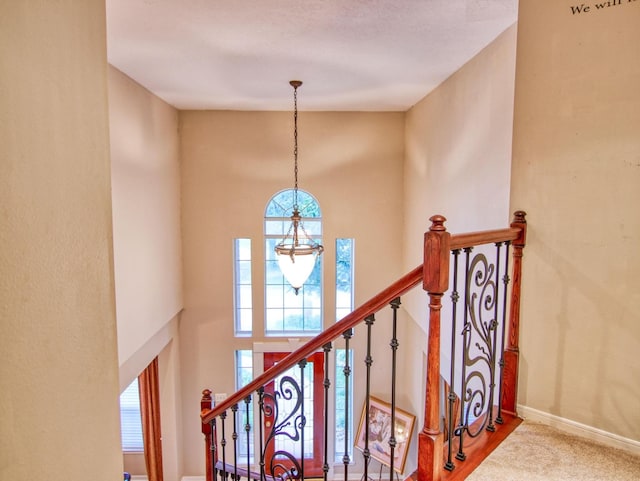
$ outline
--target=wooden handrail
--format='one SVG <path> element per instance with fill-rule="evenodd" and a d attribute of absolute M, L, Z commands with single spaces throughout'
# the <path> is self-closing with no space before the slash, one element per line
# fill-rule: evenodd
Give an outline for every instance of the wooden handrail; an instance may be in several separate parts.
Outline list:
<path fill-rule="evenodd" d="M 357 325 L 368 316 L 377 312 L 397 297 L 401 296 L 419 284 L 423 279 L 423 263 L 415 268 L 336 323 L 260 375 L 248 384 L 210 410 L 206 409 L 201 410 L 201 422 L 207 424 L 232 406 L 241 402 L 260 388 L 296 364 Z M 450 240 L 450 250 L 460 249 L 484 244 L 516 240 L 521 234 L 522 228 L 512 226 L 510 228 L 451 235 Z"/>
<path fill-rule="evenodd" d="M 420 283 L 423 269 L 421 264 L 346 316 L 340 321 L 330 327 L 298 349 L 290 354 L 249 383 L 210 411 L 202 411 L 201 418 L 203 423 L 208 423 L 235 404 L 237 404 L 279 375 L 341 335 L 358 324 L 366 317 L 378 311 L 397 297 L 407 292 Z"/>
<path fill-rule="evenodd" d="M 452 235 L 450 246 L 451 250 L 461 249 L 474 246 L 492 243 L 517 240 L 522 229 L 511 227 L 509 228 L 492 230 Z"/>

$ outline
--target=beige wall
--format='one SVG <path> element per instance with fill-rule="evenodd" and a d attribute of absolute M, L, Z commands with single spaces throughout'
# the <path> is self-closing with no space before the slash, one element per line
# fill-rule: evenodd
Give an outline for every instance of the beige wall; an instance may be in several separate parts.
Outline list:
<path fill-rule="evenodd" d="M 423 255 L 423 236 L 430 226 L 429 218 L 434 214 L 443 214 L 448 219 L 445 225 L 453 233 L 504 227 L 510 222 L 508 212 L 515 57 L 516 29 L 515 24 L 406 113 L 406 156 L 404 168 L 404 209 L 405 213 L 404 264 L 407 271 L 420 263 Z M 416 348 L 426 349 L 426 329 L 427 296 L 415 290 L 404 298 L 404 307 L 415 322 L 406 324 L 406 336 L 415 346 L 407 352 L 417 353 Z M 421 415 L 424 393 L 417 389 L 425 374 L 420 371 L 413 371 L 405 378 L 412 408 Z M 422 359 L 405 360 L 420 365 Z"/>
<path fill-rule="evenodd" d="M 640 441 L 640 295 L 637 284 L 640 272 L 640 216 L 637 208 L 640 203 L 640 86 L 640 3 L 626 0 L 613 7 L 572 15 L 570 8 L 576 2 L 551 0 L 522 0 L 520 4 L 511 200 L 512 209 L 526 209 L 530 223 L 528 245 L 525 251 L 521 341 L 522 362 L 519 401 L 525 406 Z"/>
<path fill-rule="evenodd" d="M 120 385 L 123 390 L 165 346 L 151 346 L 146 356 L 137 355 L 146 344 L 173 319 L 182 307 L 182 281 L 180 215 L 180 173 L 177 111 L 113 67 L 108 67 L 113 217 L 113 232 L 119 359 L 121 368 Z"/>
<path fill-rule="evenodd" d="M 514 84 L 516 28 L 515 24 L 505 31 L 493 42 L 406 113 L 406 157 L 404 169 L 405 188 L 404 205 L 406 215 L 405 230 L 406 259 L 405 268 L 415 267 L 422 260 L 422 235 L 430 225 L 429 217 L 436 213 L 446 216 L 448 230 L 454 233 L 505 227 L 509 221 L 509 193 Z"/>
<path fill-rule="evenodd" d="M 17 2 L 5 1 L 0 8 L 0 49 L 2 86 L 0 90 L 0 309 L 1 328 L 0 341 L 0 480 L 114 480 L 122 477 L 118 404 L 118 369 L 113 270 L 107 98 L 107 75 L 104 1 Z"/>
<path fill-rule="evenodd" d="M 164 475 L 169 480 L 179 479 L 182 467 L 180 444 L 180 410 L 179 355 L 177 351 L 178 318 L 182 305 L 182 269 L 180 215 L 180 174 L 178 124 L 178 112 L 173 108 L 110 65 L 108 73 L 113 215 L 114 259 L 121 391 L 159 354 Z M 132 474 L 144 474 L 145 470 L 141 455 L 125 456 L 125 469 Z"/>
<path fill-rule="evenodd" d="M 200 394 L 203 388 L 230 393 L 234 391 L 233 352 L 237 349 L 252 349 L 252 339 L 233 339 L 232 242 L 235 237 L 249 237 L 253 239 L 254 321 L 256 340 L 263 341 L 263 263 L 262 228 L 265 205 L 274 193 L 293 186 L 293 120 L 290 112 L 206 112 L 180 112 L 183 205 L 182 218 L 185 285 L 185 309 L 180 323 L 181 381 L 184 395 L 183 404 L 185 475 L 202 474 L 204 464 L 202 440 L 198 418 Z M 357 304 L 365 301 L 400 275 L 401 250 L 397 247 L 402 231 L 402 210 L 403 113 L 323 113 L 301 112 L 299 117 L 300 169 L 300 187 L 315 195 L 322 209 L 324 228 L 324 269 L 325 325 L 334 323 L 335 254 L 333 246 L 337 237 L 355 237 Z M 354 405 L 361 406 L 361 398 Z"/>
<path fill-rule="evenodd" d="M 455 233 L 506 227 L 510 221 L 509 206 L 509 189 L 513 111 L 516 28 L 515 24 L 406 113 L 406 156 L 404 168 L 404 208 L 405 214 L 404 233 L 404 266 L 407 271 L 422 262 L 423 235 L 430 225 L 429 218 L 435 214 L 443 214 L 448 220 L 445 224 L 450 232 Z M 409 296 L 404 306 L 418 320 L 426 311 L 426 297 Z M 419 324 L 426 330 L 426 324 L 420 319 Z"/>

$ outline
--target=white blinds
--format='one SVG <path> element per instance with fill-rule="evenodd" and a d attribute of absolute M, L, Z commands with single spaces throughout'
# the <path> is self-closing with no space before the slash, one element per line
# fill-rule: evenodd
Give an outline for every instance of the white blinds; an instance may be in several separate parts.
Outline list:
<path fill-rule="evenodd" d="M 122 450 L 125 452 L 144 452 L 144 448 L 142 434 L 142 428 L 138 384 L 138 380 L 136 378 L 120 395 L 121 428 Z"/>

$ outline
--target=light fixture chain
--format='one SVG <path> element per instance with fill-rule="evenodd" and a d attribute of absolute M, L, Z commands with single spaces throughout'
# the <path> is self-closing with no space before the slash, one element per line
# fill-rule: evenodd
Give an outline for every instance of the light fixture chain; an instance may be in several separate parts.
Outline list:
<path fill-rule="evenodd" d="M 294 197 L 293 206 L 296 211 L 298 208 L 298 120 L 297 97 L 297 86 L 294 86 L 294 181 Z"/>
<path fill-rule="evenodd" d="M 294 290 L 296 296 L 300 289 L 314 270 L 317 258 L 324 250 L 323 246 L 314 241 L 303 227 L 302 220 L 298 207 L 298 122 L 297 89 L 303 83 L 298 80 L 290 80 L 290 84 L 294 89 L 294 175 L 295 179 L 293 199 L 293 208 L 290 227 L 282 241 L 275 246 L 275 251 L 279 266 L 285 278 Z"/>

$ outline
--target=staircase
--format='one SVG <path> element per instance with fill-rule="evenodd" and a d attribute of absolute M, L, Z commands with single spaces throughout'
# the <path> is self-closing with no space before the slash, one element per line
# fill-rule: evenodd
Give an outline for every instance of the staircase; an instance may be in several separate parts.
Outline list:
<path fill-rule="evenodd" d="M 365 377 L 365 402 L 362 419 L 368 420 L 373 413 L 387 414 L 388 422 L 383 455 L 373 448 L 372 430 L 361 427 L 346 437 L 342 462 L 345 481 L 352 475 L 362 475 L 362 479 L 370 479 L 369 467 L 372 457 L 386 467 L 390 480 L 402 473 L 412 435 L 404 430 L 407 423 L 397 405 L 398 350 L 403 343 L 398 337 L 399 312 L 402 296 L 421 286 L 428 296 L 427 372 L 424 382 L 425 403 L 417 435 L 417 470 L 409 477 L 418 481 L 463 479 L 521 423 L 516 411 L 519 309 L 522 269 L 522 256 L 526 238 L 525 212 L 517 211 L 509 228 L 453 235 L 446 231 L 444 216 L 431 216 L 431 226 L 424 236 L 424 257 L 422 263 L 349 314 L 257 377 L 250 383 L 214 407 L 209 389 L 204 390 L 201 405 L 202 430 L 205 439 L 206 481 L 251 479 L 269 481 L 306 478 L 304 456 L 274 448 L 279 436 L 305 446 L 304 383 L 283 374 L 293 368 L 299 369 L 299 379 L 305 380 L 308 357 L 317 352 L 324 353 L 323 407 L 325 414 L 321 473 L 326 481 L 333 459 L 327 448 L 329 396 L 333 380 L 329 368 L 329 354 L 338 342 L 348 351 L 357 326 L 364 332 L 366 349 L 362 365 L 350 366 L 348 357 L 341 372 L 347 381 L 354 371 Z M 379 392 L 380 381 L 373 369 L 372 342 L 379 317 L 389 321 L 391 367 L 384 397 L 389 400 L 383 411 L 371 395 L 373 377 Z M 350 473 L 352 462 L 348 441 L 352 436 L 358 448 L 352 455 L 363 457 L 363 473 Z M 255 444 L 255 463 L 238 461 L 239 443 Z M 443 337 L 451 347 L 441 354 Z M 250 408 L 256 423 L 248 425 Z M 256 432 L 256 440 L 249 438 L 250 431 Z"/>

